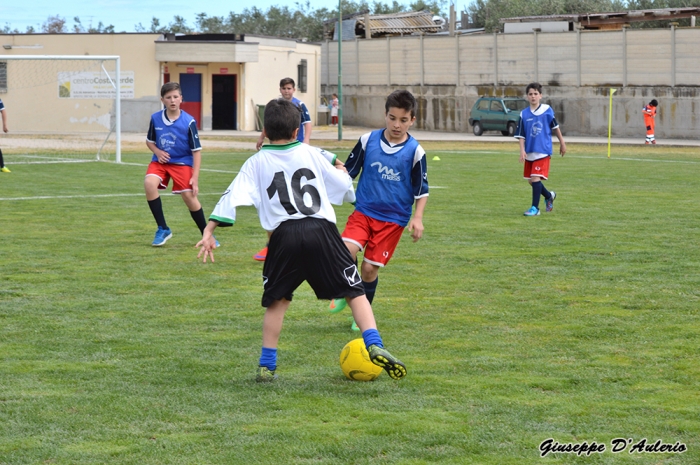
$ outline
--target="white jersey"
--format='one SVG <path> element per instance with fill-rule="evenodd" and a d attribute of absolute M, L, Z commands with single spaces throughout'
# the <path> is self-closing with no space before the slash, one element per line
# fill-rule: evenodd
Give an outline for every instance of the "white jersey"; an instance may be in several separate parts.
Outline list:
<path fill-rule="evenodd" d="M 262 227 L 268 231 L 273 231 L 284 221 L 311 217 L 325 219 L 333 223 L 337 222 L 335 212 L 331 204 L 339 205 L 346 201 L 354 201 L 354 191 L 351 178 L 348 174 L 335 168 L 329 161 L 335 155 L 296 141 L 292 143 L 281 145 L 264 145 L 260 151 L 248 159 L 241 168 L 238 174 L 219 201 L 210 217 L 211 220 L 224 224 L 234 224 L 236 217 L 236 206 L 256 206 Z"/>

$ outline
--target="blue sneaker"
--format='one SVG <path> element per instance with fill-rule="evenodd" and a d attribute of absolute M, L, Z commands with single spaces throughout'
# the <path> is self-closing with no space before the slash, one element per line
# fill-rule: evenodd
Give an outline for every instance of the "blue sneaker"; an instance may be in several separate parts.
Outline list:
<path fill-rule="evenodd" d="M 220 243 L 219 242 L 214 235 L 215 243 L 215 247 L 218 248 L 220 247 Z"/>
<path fill-rule="evenodd" d="M 168 228 L 163 228 L 159 226 L 157 231 L 156 231 L 154 239 L 151 246 L 158 247 L 164 245 L 172 236 L 171 230 Z"/>
<path fill-rule="evenodd" d="M 556 197 L 556 193 L 554 191 L 550 191 L 551 196 L 549 200 L 548 198 L 546 201 L 546 212 L 551 212 L 553 209 L 553 203 Z"/>
<path fill-rule="evenodd" d="M 523 213 L 524 216 L 535 216 L 540 215 L 540 211 L 537 207 L 533 206 L 530 209 Z"/>

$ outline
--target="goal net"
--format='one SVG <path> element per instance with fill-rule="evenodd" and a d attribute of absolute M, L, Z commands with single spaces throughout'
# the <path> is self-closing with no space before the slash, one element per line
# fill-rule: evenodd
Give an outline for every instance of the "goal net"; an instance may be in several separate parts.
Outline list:
<path fill-rule="evenodd" d="M 0 133 L 0 144 L 6 164 L 18 164 L 79 161 L 121 161 L 121 98 L 133 92 L 133 79 L 124 81 L 124 76 L 120 75 L 118 56 L 13 56 L 0 54 L 0 99 L 4 102 L 8 133 Z"/>

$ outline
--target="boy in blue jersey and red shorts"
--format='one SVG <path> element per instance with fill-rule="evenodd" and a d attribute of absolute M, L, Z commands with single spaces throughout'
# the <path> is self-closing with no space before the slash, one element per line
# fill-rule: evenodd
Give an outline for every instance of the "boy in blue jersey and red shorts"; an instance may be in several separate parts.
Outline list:
<path fill-rule="evenodd" d="M 355 199 L 352 180 L 347 174 L 333 167 L 325 156 L 319 156 L 318 150 L 296 140 L 300 116 L 296 107 L 287 100 L 280 98 L 268 102 L 265 111 L 264 127 L 271 142 L 247 160 L 214 209 L 201 241 L 196 246 L 201 248 L 197 257 L 214 260 L 213 252 L 215 241 L 212 234 L 217 227 L 232 226 L 236 221 L 236 210 L 238 206 L 255 205 L 262 227 L 270 232 L 269 253 L 263 267 L 263 289 L 262 304 L 266 309 L 263 322 L 262 347 L 256 378 L 257 382 L 273 382 L 277 377 L 277 349 L 285 315 L 299 285 L 306 280 L 320 300 L 345 295 L 362 332 L 362 336 L 371 361 L 385 370 L 394 379 L 402 379 L 407 373 L 405 365 L 386 350 L 377 328 L 371 306 L 366 297 L 356 265 L 338 233 L 334 206 Z"/>
<path fill-rule="evenodd" d="M 560 144 L 560 153 L 563 158 L 566 152 L 566 146 L 554 114 L 553 110 L 549 105 L 540 103 L 542 96 L 542 86 L 538 83 L 530 83 L 526 89 L 527 99 L 530 106 L 522 110 L 515 136 L 520 142 L 520 162 L 524 164 L 524 177 L 532 185 L 532 206 L 524 212 L 524 216 L 535 216 L 540 215 L 539 202 L 543 195 L 545 199 L 546 211 L 551 212 L 556 195 L 554 191 L 548 191 L 544 186 L 541 180 L 547 180 L 552 152 L 552 132 L 556 135 Z"/>
<path fill-rule="evenodd" d="M 342 238 L 355 260 L 358 252 L 363 251 L 363 261 L 361 267 L 361 276 L 368 301 L 372 303 L 378 283 L 378 270 L 386 266 L 393 254 L 406 227 L 411 233 L 414 243 L 421 238 L 424 230 L 422 219 L 429 195 L 426 155 L 424 149 L 407 131 L 415 123 L 417 103 L 413 95 L 404 89 L 389 94 L 385 104 L 385 114 L 386 128 L 362 135 L 344 165 L 353 180 L 362 172 L 357 188 L 355 210 L 348 219 Z M 333 299 L 329 309 L 332 313 L 340 312 L 346 305 L 344 299 Z M 353 322 L 353 330 L 358 327 Z"/>
<path fill-rule="evenodd" d="M 167 188 L 169 181 L 173 180 L 172 194 L 180 194 L 187 206 L 193 219 L 202 233 L 208 224 L 201 205 L 197 197 L 199 191 L 198 180 L 201 161 L 201 146 L 194 118 L 180 109 L 182 95 L 179 82 L 168 82 L 161 87 L 161 100 L 165 108 L 151 116 L 146 145 L 154 154 L 148 167 L 144 183 L 147 200 L 151 211 L 158 226 L 152 245 L 156 247 L 164 245 L 166 241 L 172 237 L 172 233 L 165 220 L 159 191 Z"/>

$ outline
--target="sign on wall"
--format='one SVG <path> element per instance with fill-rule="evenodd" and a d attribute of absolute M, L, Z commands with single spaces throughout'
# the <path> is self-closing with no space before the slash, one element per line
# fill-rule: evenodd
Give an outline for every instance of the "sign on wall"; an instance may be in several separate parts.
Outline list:
<path fill-rule="evenodd" d="M 89 99 L 99 98 L 112 99 L 115 97 L 115 89 L 111 81 L 115 76 L 108 77 L 104 72 L 92 71 L 75 73 L 73 72 L 58 72 L 58 94 L 59 98 Z M 120 93 L 122 99 L 129 98 L 134 98 L 134 71 L 122 71 L 120 74 Z"/>

